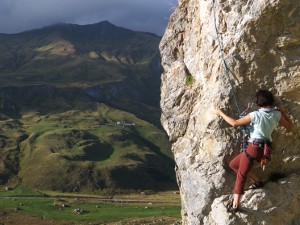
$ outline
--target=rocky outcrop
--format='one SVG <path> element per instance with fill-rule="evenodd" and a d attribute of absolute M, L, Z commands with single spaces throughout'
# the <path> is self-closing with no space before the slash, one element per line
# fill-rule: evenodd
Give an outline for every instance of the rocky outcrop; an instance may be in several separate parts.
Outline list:
<path fill-rule="evenodd" d="M 300 152 L 299 123 L 300 107 L 300 4 L 298 0 L 273 0 L 269 1 L 255 0 L 235 1 L 179 0 L 179 5 L 173 14 L 160 44 L 163 68 L 161 92 L 162 123 L 170 138 L 176 162 L 176 172 L 182 200 L 182 212 L 183 224 L 298 224 L 300 219 L 300 194 L 297 188 L 300 181 Z M 256 90 L 261 88 L 268 89 L 281 99 L 291 115 L 296 127 L 295 133 L 287 133 L 281 127 L 276 130 L 273 137 L 275 150 L 272 161 L 263 173 L 258 167 L 257 171 L 268 184 L 265 189 L 246 192 L 242 200 L 242 211 L 233 216 L 227 212 L 220 202 L 225 198 L 225 194 L 232 193 L 235 176 L 228 167 L 228 163 L 239 151 L 241 130 L 229 126 L 214 114 L 214 108 L 219 105 L 231 116 L 236 117 L 251 102 Z"/>

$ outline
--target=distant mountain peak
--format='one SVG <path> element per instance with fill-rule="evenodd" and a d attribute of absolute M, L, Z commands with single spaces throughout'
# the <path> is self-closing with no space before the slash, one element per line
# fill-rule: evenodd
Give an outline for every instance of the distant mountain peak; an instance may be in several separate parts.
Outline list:
<path fill-rule="evenodd" d="M 82 25 L 70 23 L 66 23 L 60 22 L 62 23 L 57 23 L 44 27 L 43 27 L 39 29 L 50 28 L 65 28 L 72 27 L 70 28 L 79 27 L 86 27 L 91 26 L 95 27 L 96 26 L 100 26 L 104 27 L 106 26 L 117 27 L 117 26 L 106 20 L 98 22 L 97 23 L 87 24 Z"/>
<path fill-rule="evenodd" d="M 115 25 L 108 20 L 104 20 L 96 23 L 88 24 L 82 24 L 82 25 L 70 23 L 56 23 L 46 26 L 13 34 L 0 34 L 0 36 L 14 35 L 18 35 L 18 34 L 31 36 L 34 35 L 42 35 L 40 34 L 49 35 L 53 32 L 60 34 L 71 35 L 71 36 L 78 35 L 86 35 L 89 37 L 94 36 L 97 38 L 109 38 L 111 39 L 124 37 L 127 38 L 133 37 L 138 34 L 145 34 L 157 37 L 158 38 L 162 38 L 155 34 L 147 32 L 137 31 Z"/>
<path fill-rule="evenodd" d="M 70 36 L 85 36 L 89 38 L 102 38 L 107 39 L 107 38 L 111 39 L 120 38 L 129 38 L 135 36 L 135 34 L 140 32 L 133 31 L 129 29 L 121 27 L 119 27 L 106 20 L 97 23 L 81 25 L 68 23 L 59 23 L 33 30 L 24 32 L 22 33 L 40 32 L 44 32 L 48 33 L 57 32 L 60 34 Z"/>
<path fill-rule="evenodd" d="M 98 22 L 97 24 L 102 24 L 116 26 L 107 20 L 103 20 L 105 21 Z"/>

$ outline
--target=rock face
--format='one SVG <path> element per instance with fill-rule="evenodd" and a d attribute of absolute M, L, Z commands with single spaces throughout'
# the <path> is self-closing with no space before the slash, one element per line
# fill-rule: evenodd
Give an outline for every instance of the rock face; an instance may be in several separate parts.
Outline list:
<path fill-rule="evenodd" d="M 242 0 L 237 1 L 179 0 L 179 5 L 173 14 L 160 44 L 163 68 L 161 92 L 162 123 L 170 138 L 176 162 L 176 172 L 182 200 L 182 212 L 183 224 L 300 224 L 300 194 L 299 190 L 300 180 L 300 139 L 299 135 L 300 95 L 300 0 Z M 274 148 L 273 159 L 264 172 L 259 168 L 256 169 L 264 181 L 269 181 L 264 189 L 246 192 L 242 200 L 242 211 L 234 215 L 227 213 L 221 202 L 227 194 L 231 193 L 234 185 L 235 175 L 228 166 L 230 161 L 240 150 L 241 129 L 231 127 L 215 115 L 214 109 L 217 105 L 221 107 L 231 116 L 237 118 L 252 99 L 256 91 L 261 88 L 270 90 L 281 100 L 291 114 L 296 127 L 294 133 L 288 133 L 279 127 L 273 134 Z M 257 109 L 252 106 L 251 111 Z"/>

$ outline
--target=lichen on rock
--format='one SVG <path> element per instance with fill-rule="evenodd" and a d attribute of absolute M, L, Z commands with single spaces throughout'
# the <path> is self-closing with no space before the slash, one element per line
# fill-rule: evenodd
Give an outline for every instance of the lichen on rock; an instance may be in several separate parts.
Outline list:
<path fill-rule="evenodd" d="M 269 1 L 255 0 L 224 1 L 206 0 L 179 0 L 179 5 L 171 17 L 168 26 L 160 44 L 163 68 L 161 92 L 162 124 L 170 138 L 176 163 L 176 172 L 181 195 L 183 224 L 298 224 L 300 220 L 300 192 L 296 190 L 300 180 L 300 139 L 299 135 L 300 93 L 300 2 L 296 0 L 273 0 Z M 273 159 L 264 173 L 257 167 L 257 171 L 267 183 L 264 189 L 246 192 L 242 200 L 242 212 L 233 216 L 227 212 L 220 202 L 233 190 L 235 175 L 228 167 L 229 161 L 239 153 L 241 129 L 230 127 L 214 114 L 214 108 L 219 105 L 231 116 L 237 118 L 239 114 L 253 99 L 255 92 L 261 88 L 268 89 L 284 103 L 295 124 L 295 133 L 289 133 L 280 128 L 273 133 L 274 147 Z M 284 176 L 276 181 L 270 179 L 271 175 L 276 173 Z"/>

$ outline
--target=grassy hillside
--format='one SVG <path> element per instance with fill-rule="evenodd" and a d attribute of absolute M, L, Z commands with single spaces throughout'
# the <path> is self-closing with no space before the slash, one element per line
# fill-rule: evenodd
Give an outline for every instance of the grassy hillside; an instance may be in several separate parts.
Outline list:
<path fill-rule="evenodd" d="M 1 138 L 4 158 L 0 160 L 3 164 L 0 178 L 3 182 L 15 175 L 27 186 L 39 189 L 72 192 L 84 191 L 89 192 L 98 190 L 107 192 L 119 190 L 119 191 L 139 189 L 153 189 L 158 190 L 174 188 L 175 180 L 173 169 L 174 165 L 170 150 L 170 145 L 164 132 L 149 123 L 138 118 L 132 114 L 112 108 L 103 104 L 98 104 L 94 110 L 71 110 L 61 113 L 45 115 L 35 112 L 25 112 L 20 120 L 3 119 L 0 124 L 2 134 Z"/>

